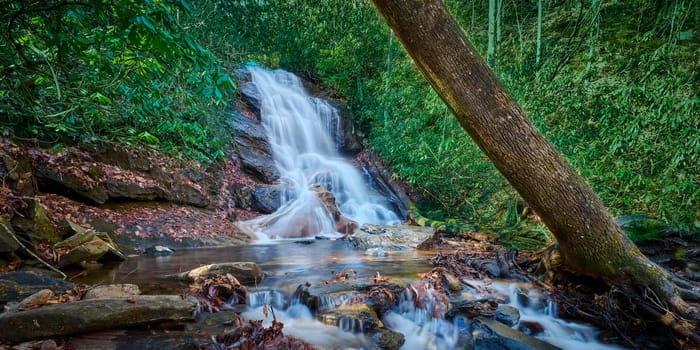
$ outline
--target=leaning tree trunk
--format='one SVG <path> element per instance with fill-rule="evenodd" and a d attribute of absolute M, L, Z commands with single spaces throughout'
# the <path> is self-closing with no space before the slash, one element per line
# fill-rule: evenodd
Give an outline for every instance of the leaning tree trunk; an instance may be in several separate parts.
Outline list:
<path fill-rule="evenodd" d="M 667 272 L 646 258 L 614 222 L 593 190 L 575 170 L 534 127 L 518 105 L 499 83 L 496 77 L 466 37 L 445 7 L 442 0 L 373 0 L 417 65 L 441 97 L 449 106 L 461 125 L 541 219 L 557 239 L 564 266 L 573 272 L 603 279 L 612 284 L 647 288 L 653 291 L 676 311 L 688 317 L 697 317 L 697 310 L 690 310 L 677 293 L 694 294 L 690 291 L 677 289 Z"/>

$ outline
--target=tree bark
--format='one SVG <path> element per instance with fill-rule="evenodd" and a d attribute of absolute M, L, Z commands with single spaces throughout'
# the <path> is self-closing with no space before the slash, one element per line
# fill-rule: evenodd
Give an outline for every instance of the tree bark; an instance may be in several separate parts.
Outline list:
<path fill-rule="evenodd" d="M 450 108 L 462 126 L 498 169 L 537 214 L 557 239 L 564 266 L 575 273 L 601 278 L 614 285 L 649 288 L 679 312 L 690 312 L 697 317 L 697 311 L 689 310 L 683 300 L 679 298 L 667 272 L 646 258 L 615 223 L 593 190 L 575 170 L 535 128 L 515 101 L 508 95 L 486 63 L 471 44 L 440 0 L 373 0 L 421 71 Z"/>

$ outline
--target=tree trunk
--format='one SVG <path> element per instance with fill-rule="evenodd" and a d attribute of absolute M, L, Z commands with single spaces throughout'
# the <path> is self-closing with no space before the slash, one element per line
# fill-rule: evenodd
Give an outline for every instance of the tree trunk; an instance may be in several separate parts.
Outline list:
<path fill-rule="evenodd" d="M 487 57 L 487 61 L 490 67 L 495 67 L 495 39 L 496 5 L 496 0 L 489 0 L 488 17 L 488 34 Z"/>
<path fill-rule="evenodd" d="M 601 278 L 612 284 L 649 288 L 679 312 L 689 312 L 697 318 L 697 310 L 693 311 L 679 298 L 667 272 L 646 258 L 614 222 L 593 190 L 575 170 L 534 127 L 517 104 L 501 86 L 494 74 L 465 36 L 445 7 L 442 0 L 373 0 L 417 65 L 441 97 L 449 106 L 461 125 L 541 219 L 557 239 L 564 266 L 575 273 Z"/>

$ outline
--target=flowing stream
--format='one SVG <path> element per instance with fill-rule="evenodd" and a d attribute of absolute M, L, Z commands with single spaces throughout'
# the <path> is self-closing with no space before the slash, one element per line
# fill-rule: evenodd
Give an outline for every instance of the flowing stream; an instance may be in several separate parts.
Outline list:
<path fill-rule="evenodd" d="M 319 185 L 333 193 L 337 207 L 343 215 L 361 225 L 365 223 L 390 225 L 400 223 L 399 217 L 387 206 L 386 200 L 370 189 L 360 171 L 347 160 L 341 157 L 336 146 L 340 131 L 339 112 L 324 100 L 309 95 L 298 77 L 284 70 L 269 70 L 251 65 L 249 69 L 251 78 L 261 97 L 260 119 L 266 131 L 282 187 L 286 189 L 280 208 L 274 213 L 238 224 L 243 230 L 254 234 L 261 240 L 290 237 L 337 236 L 338 232 L 332 215 L 313 189 L 313 185 Z"/>

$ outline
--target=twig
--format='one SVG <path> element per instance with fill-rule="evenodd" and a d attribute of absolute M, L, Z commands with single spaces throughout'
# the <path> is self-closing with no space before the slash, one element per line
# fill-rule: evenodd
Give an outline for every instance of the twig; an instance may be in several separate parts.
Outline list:
<path fill-rule="evenodd" d="M 6 227 L 3 223 L 1 226 L 4 228 L 5 232 L 11 236 L 20 247 L 21 247 L 29 254 L 51 270 L 61 275 L 63 280 L 67 279 L 67 275 L 58 269 L 48 263 L 42 259 L 37 255 L 25 246 L 18 238 L 13 231 Z"/>

